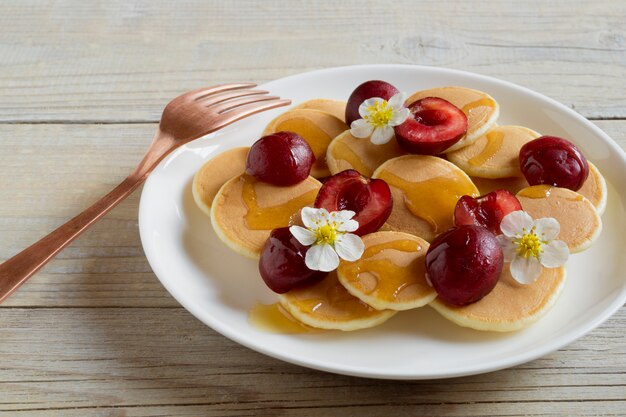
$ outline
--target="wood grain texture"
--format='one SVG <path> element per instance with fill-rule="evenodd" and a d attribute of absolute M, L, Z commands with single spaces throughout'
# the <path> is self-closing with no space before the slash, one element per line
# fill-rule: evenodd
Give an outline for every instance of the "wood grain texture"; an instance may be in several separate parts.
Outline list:
<path fill-rule="evenodd" d="M 95 309 L 91 308 L 27 309 L 14 308 L 3 310 L 3 325 L 0 329 L 2 368 L 0 375 L 0 409 L 10 415 L 75 415 L 181 415 L 354 416 L 424 415 L 465 416 L 506 415 L 620 415 L 626 405 L 626 347 L 623 336 L 624 309 L 593 334 L 552 355 L 506 371 L 449 380 L 412 382 L 382 381 L 340 376 L 309 370 L 268 358 L 233 343 L 213 332 L 182 309 L 141 308 L 135 309 Z M 31 413 L 44 408 L 46 413 Z M 6 349 L 18 345 L 20 350 Z"/>
<path fill-rule="evenodd" d="M 512 81 L 551 96 L 589 117 L 626 150 L 626 3 L 622 1 L 444 1 L 228 1 L 183 0 L 175 2 L 139 1 L 83 2 L 76 0 L 0 0 L 0 261 L 6 259 L 80 211 L 121 181 L 139 160 L 151 138 L 164 104 L 182 91 L 217 82 L 269 80 L 304 71 L 331 66 L 372 63 L 400 63 L 436 65 L 473 71 Z M 271 359 L 229 341 L 190 316 L 160 285 L 143 255 L 137 227 L 138 191 L 64 251 L 0 307 L 0 417 L 227 416 L 340 416 L 386 417 L 395 415 L 484 416 L 624 416 L 626 411 L 626 307 L 589 335 L 552 354 L 509 370 L 450 380 L 411 382 L 377 381 L 317 372 Z"/>
<path fill-rule="evenodd" d="M 574 0 L 507 2 L 496 0 L 473 2 L 462 0 L 436 1 L 306 1 L 184 1 L 170 2 L 134 1 L 91 2 L 43 1 L 4 2 L 0 16 L 0 51 L 3 67 L 0 83 L 0 121 L 157 121 L 164 103 L 181 92 L 214 82 L 243 81 L 260 82 L 323 67 L 367 63 L 392 63 L 436 65 L 473 71 L 506 79 L 545 93 L 591 118 L 626 117 L 622 91 L 626 90 L 626 2 L 610 0 L 590 1 Z"/>

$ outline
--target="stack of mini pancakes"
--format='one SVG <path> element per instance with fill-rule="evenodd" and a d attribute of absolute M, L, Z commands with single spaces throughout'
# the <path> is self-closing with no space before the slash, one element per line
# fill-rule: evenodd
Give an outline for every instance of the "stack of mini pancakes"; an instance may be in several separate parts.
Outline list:
<path fill-rule="evenodd" d="M 445 317 L 461 326 L 490 331 L 515 331 L 540 318 L 557 300 L 565 282 L 565 267 L 545 269 L 533 284 L 521 285 L 511 278 L 507 264 L 495 289 L 480 301 L 463 307 L 456 307 L 441 301 L 425 277 L 424 258 L 430 241 L 453 225 L 453 210 L 460 195 L 480 196 L 496 189 L 505 189 L 515 194 L 532 218 L 554 217 L 562 226 L 558 238 L 566 243 L 573 254 L 588 248 L 600 234 L 607 193 L 605 179 L 591 162 L 589 177 L 578 192 L 551 186 L 529 186 L 520 171 L 518 155 L 522 145 L 542 135 L 526 127 L 496 125 L 500 110 L 498 103 L 486 93 L 462 87 L 441 87 L 417 92 L 408 98 L 407 105 L 424 97 L 440 97 L 462 109 L 469 118 L 466 136 L 440 156 L 408 155 L 394 139 L 383 145 L 374 145 L 367 139 L 354 138 L 344 120 L 346 102 L 327 99 L 315 99 L 299 104 L 271 121 L 261 135 L 266 135 L 280 131 L 293 131 L 308 141 L 317 159 L 309 178 L 293 187 L 279 187 L 258 181 L 244 173 L 248 149 L 244 147 L 229 150 L 208 161 L 196 174 L 193 183 L 193 193 L 196 203 L 211 219 L 215 232 L 228 247 L 247 257 L 258 258 L 271 229 L 299 222 L 299 210 L 305 206 L 311 206 L 321 185 L 318 179 L 349 169 L 356 169 L 365 176 L 384 179 L 390 185 L 394 203 L 392 213 L 382 230 L 362 237 L 366 247 L 363 257 L 355 262 L 342 262 L 337 270 L 318 283 L 280 295 L 281 305 L 298 320 L 310 326 L 325 329 L 354 330 L 378 325 L 400 311 L 429 305 Z"/>

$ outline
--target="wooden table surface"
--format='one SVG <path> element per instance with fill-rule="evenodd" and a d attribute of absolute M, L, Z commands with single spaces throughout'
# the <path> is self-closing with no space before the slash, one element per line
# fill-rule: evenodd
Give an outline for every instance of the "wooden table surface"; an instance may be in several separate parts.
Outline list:
<path fill-rule="evenodd" d="M 555 98 L 590 119 L 626 149 L 626 1 L 403 1 L 212 1 L 138 1 L 0 1 L 0 9 L 0 259 L 6 259 L 71 217 L 119 182 L 138 161 L 150 139 L 165 103 L 181 92 L 204 85 L 232 81 L 265 81 L 317 68 L 362 63 L 395 63 L 433 65 L 468 70 L 515 82 Z M 0 308 L 0 416 L 391 416 L 398 415 L 487 416 L 626 416 L 626 309 L 622 309 L 599 328 L 564 349 L 524 365 L 494 373 L 447 380 L 404 382 L 369 380 L 314 371 L 274 360 L 231 342 L 197 321 L 166 292 L 149 267 L 140 244 L 137 223 L 138 191 L 37 274 Z"/>

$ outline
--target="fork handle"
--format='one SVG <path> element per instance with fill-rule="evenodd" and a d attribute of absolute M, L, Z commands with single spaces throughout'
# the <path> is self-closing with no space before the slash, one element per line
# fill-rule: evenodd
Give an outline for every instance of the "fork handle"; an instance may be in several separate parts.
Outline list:
<path fill-rule="evenodd" d="M 111 191 L 85 210 L 38 241 L 6 261 L 0 264 L 0 304 L 29 278 L 64 248 L 134 191 L 165 156 L 177 146 L 174 139 L 158 130 L 145 156 L 132 173 Z"/>
<path fill-rule="evenodd" d="M 90 226 L 107 213 L 136 189 L 143 181 L 146 176 L 139 176 L 130 175 L 110 192 L 84 211 L 49 234 L 0 265 L 0 303 L 4 301 L 7 297 L 58 253 L 80 235 Z"/>

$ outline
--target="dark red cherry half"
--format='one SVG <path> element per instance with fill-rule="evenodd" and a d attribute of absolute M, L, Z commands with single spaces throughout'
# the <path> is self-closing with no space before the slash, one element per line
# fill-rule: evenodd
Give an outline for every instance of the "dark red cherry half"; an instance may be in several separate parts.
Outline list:
<path fill-rule="evenodd" d="M 255 177 L 261 181 L 280 186 L 287 186 L 296 184 L 304 180 L 309 176 L 312 166 L 316 159 L 310 146 L 302 137 L 293 132 L 281 131 L 261 138 L 253 144 L 248 153 L 246 168 L 246 173 Z"/>
<path fill-rule="evenodd" d="M 308 248 L 299 243 L 291 233 L 288 227 L 273 229 L 263 248 L 259 262 L 259 270 L 262 278 L 268 287 L 273 291 L 277 293 L 284 293 L 296 287 L 314 282 L 326 276 L 327 272 L 316 271 L 310 270 L 305 263 L 305 257 Z"/>
<path fill-rule="evenodd" d="M 506 190 L 499 189 L 482 196 L 476 198 L 466 195 L 462 196 L 458 201 L 455 208 L 454 215 L 455 225 L 459 226 L 464 225 L 475 225 L 484 227 L 496 235 L 501 233 L 500 228 L 500 224 L 504 216 L 514 211 L 523 210 L 519 201 L 513 194 Z"/>
<path fill-rule="evenodd" d="M 503 265 L 503 255 L 502 250 L 495 236 L 485 228 L 473 225 L 465 225 L 452 228 L 437 237 L 431 244 L 426 255 L 426 268 L 429 281 L 437 292 L 439 298 L 443 301 L 456 306 L 461 306 L 477 302 L 494 289 L 500 277 Z"/>
<path fill-rule="evenodd" d="M 405 122 L 394 128 L 397 141 L 405 150 L 412 153 L 433 155 L 443 152 L 458 141 L 465 135 L 468 125 L 467 117 L 460 109 L 444 99 L 433 97 L 426 97 L 409 105 L 410 115 Z"/>
<path fill-rule="evenodd" d="M 519 150 L 520 168 L 529 185 L 546 184 L 569 189 L 576 191 L 582 187 L 589 174 L 589 167 L 586 159 L 578 147 L 566 140 L 555 136 L 542 136 L 527 143 Z"/>
<path fill-rule="evenodd" d="M 378 179 L 368 179 L 355 170 L 349 169 L 332 176 L 324 182 L 318 194 L 314 206 L 318 208 L 324 208 L 329 211 L 350 210 L 356 213 L 353 219 L 359 223 L 359 228 L 354 233 L 358 235 L 363 235 L 377 231 L 387 220 L 392 210 L 392 198 L 390 188 L 384 180 Z"/>

